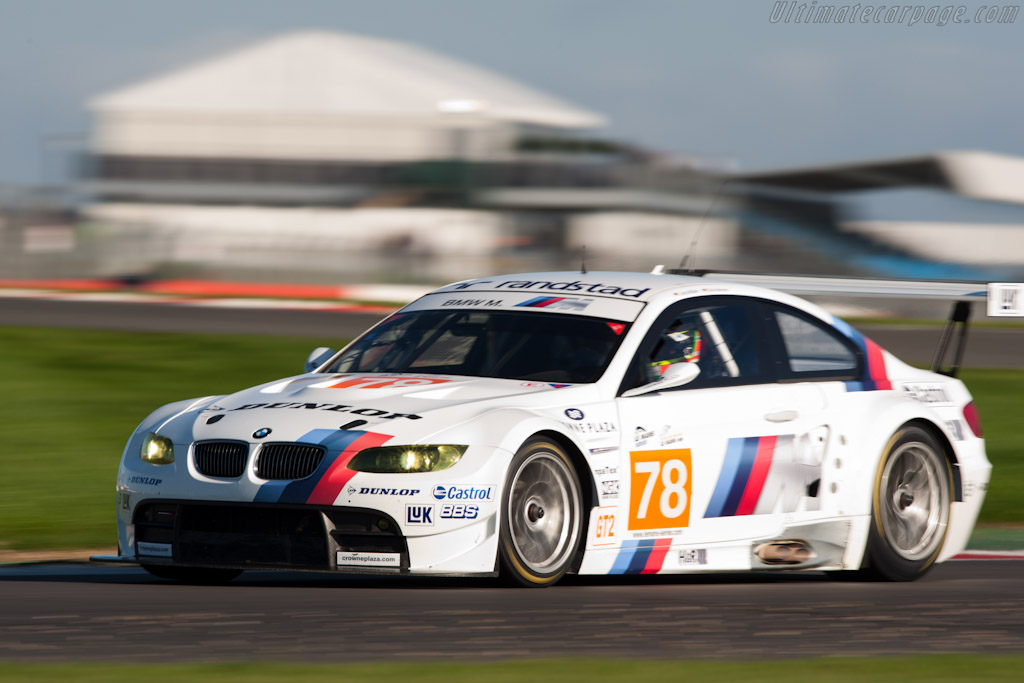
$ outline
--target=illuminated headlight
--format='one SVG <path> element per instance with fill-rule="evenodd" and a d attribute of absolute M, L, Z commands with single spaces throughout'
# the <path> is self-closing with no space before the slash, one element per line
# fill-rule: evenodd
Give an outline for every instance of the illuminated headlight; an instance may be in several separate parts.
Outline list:
<path fill-rule="evenodd" d="M 154 433 L 149 433 L 143 441 L 140 454 L 141 460 L 157 465 L 164 465 L 174 463 L 173 445 L 170 439 Z"/>
<path fill-rule="evenodd" d="M 431 472 L 447 469 L 457 463 L 468 447 L 461 445 L 415 445 L 413 446 L 389 446 L 366 449 L 359 452 L 348 464 L 348 468 L 356 471 L 378 473 L 408 473 Z"/>

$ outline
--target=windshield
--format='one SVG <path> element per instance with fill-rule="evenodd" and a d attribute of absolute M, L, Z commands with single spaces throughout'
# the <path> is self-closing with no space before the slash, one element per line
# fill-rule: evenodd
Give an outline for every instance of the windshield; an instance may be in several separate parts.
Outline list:
<path fill-rule="evenodd" d="M 571 383 L 589 383 L 597 381 L 610 361 L 628 327 L 628 323 L 561 314 L 466 310 L 428 310 L 396 314 L 355 342 L 327 371 L 338 373 L 427 373 Z"/>

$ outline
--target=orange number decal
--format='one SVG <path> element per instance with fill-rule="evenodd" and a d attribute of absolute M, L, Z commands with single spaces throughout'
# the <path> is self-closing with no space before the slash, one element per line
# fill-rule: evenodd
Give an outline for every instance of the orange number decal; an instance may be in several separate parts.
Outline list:
<path fill-rule="evenodd" d="M 692 488 L 691 471 L 691 454 L 689 449 L 672 449 L 668 450 L 636 451 L 630 452 L 630 506 L 629 529 L 657 529 L 687 527 L 689 523 L 690 500 Z"/>

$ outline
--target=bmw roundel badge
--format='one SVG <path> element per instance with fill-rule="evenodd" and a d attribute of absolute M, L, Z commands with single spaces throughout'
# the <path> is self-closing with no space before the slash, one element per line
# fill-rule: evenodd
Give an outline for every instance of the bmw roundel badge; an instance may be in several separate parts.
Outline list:
<path fill-rule="evenodd" d="M 273 431 L 269 428 L 262 428 L 255 431 L 252 435 L 253 438 L 260 439 L 264 438 Z"/>

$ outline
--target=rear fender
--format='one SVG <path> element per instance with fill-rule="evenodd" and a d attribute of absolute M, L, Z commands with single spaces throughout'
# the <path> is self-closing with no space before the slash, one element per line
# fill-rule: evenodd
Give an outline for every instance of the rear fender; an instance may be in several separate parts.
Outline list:
<path fill-rule="evenodd" d="M 954 496 L 960 491 L 958 468 L 955 454 L 941 426 L 941 417 L 934 411 L 910 398 L 889 392 L 866 392 L 848 395 L 848 405 L 836 411 L 845 416 L 838 430 L 839 445 L 832 464 L 836 470 L 836 486 L 840 495 L 838 512 L 845 515 L 871 515 L 873 488 L 878 466 L 893 435 L 906 424 L 915 423 L 928 430 L 936 436 L 954 467 Z M 870 429 L 856 429 L 855 425 L 871 425 Z"/>

